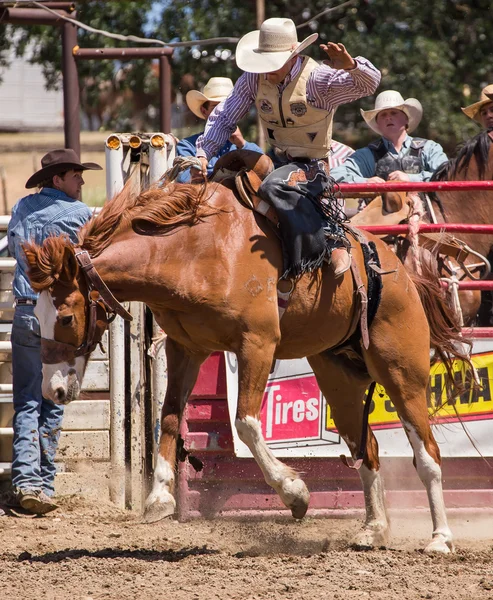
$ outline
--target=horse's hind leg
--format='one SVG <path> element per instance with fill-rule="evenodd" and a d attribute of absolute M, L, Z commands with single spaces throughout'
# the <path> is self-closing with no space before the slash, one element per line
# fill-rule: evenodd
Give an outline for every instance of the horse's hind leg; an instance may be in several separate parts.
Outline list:
<path fill-rule="evenodd" d="M 424 334 L 397 338 L 390 322 L 374 328 L 372 343 L 365 357 L 365 361 L 373 377 L 384 386 L 398 413 L 414 453 L 414 462 L 417 472 L 427 491 L 433 525 L 432 540 L 425 549 L 426 552 L 440 552 L 447 553 L 453 550 L 453 537 L 447 521 L 443 496 L 440 451 L 432 433 L 428 414 L 426 393 L 429 376 L 429 338 Z M 426 322 L 421 324 L 419 315 L 409 316 L 416 330 L 426 332 Z"/>
<path fill-rule="evenodd" d="M 181 345 L 168 337 L 166 341 L 166 350 L 168 373 L 167 388 L 161 416 L 161 433 L 158 453 L 154 473 L 153 487 L 145 503 L 144 521 L 149 522 L 157 521 L 175 512 L 176 502 L 173 495 L 175 479 L 176 447 L 182 413 L 187 400 L 191 393 L 197 379 L 201 364 L 207 358 L 207 354 L 193 354 L 189 352 Z"/>
<path fill-rule="evenodd" d="M 347 444 L 354 459 L 359 450 L 362 435 L 363 413 L 363 402 L 365 391 L 371 381 L 367 375 L 362 375 L 346 357 L 323 354 L 307 357 L 316 376 L 319 386 L 331 409 L 331 415 L 335 422 L 338 432 Z M 365 522 L 362 529 L 353 540 L 355 545 L 369 547 L 379 547 L 388 545 L 390 533 L 390 525 L 385 506 L 384 489 L 378 457 L 378 444 L 369 426 L 366 451 L 362 465 L 358 472 L 363 486 L 366 515 Z"/>
<path fill-rule="evenodd" d="M 266 482 L 276 490 L 284 504 L 290 509 L 294 518 L 302 518 L 307 510 L 310 496 L 307 487 L 295 471 L 277 459 L 267 445 L 263 437 L 260 420 L 259 419 L 261 404 L 274 354 L 274 346 L 270 347 L 262 338 L 249 333 L 248 342 L 244 344 L 241 351 L 238 355 L 239 379 L 239 388 L 237 414 L 235 424 L 239 437 L 248 447 L 262 471 Z"/>

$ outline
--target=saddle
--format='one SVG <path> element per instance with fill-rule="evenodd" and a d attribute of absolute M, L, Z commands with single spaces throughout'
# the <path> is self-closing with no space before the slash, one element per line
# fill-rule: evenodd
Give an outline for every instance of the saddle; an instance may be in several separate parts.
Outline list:
<path fill-rule="evenodd" d="M 351 224 L 356 226 L 361 225 L 396 225 L 406 221 L 411 214 L 412 208 L 410 203 L 395 202 L 391 194 L 386 194 L 385 197 L 379 196 L 373 200 L 360 212 L 353 216 L 350 220 Z"/>
<path fill-rule="evenodd" d="M 267 155 L 249 150 L 235 150 L 224 155 L 216 162 L 210 180 L 214 182 L 219 182 L 229 179 L 233 181 L 241 201 L 249 208 L 263 215 L 277 227 L 278 218 L 273 207 L 259 197 L 257 193 L 262 182 L 274 169 L 273 162 Z"/>

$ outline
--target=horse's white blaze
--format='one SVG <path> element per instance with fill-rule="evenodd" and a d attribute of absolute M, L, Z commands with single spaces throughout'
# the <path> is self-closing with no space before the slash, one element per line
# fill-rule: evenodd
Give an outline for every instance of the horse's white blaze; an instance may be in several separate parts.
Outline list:
<path fill-rule="evenodd" d="M 38 320 L 40 325 L 41 337 L 52 340 L 54 340 L 54 332 L 57 315 L 57 311 L 51 295 L 47 290 L 40 293 L 38 298 L 34 313 Z"/>
<path fill-rule="evenodd" d="M 174 471 L 169 462 L 160 455 L 158 455 L 154 472 L 153 488 L 146 501 L 146 507 L 148 507 L 156 502 L 164 504 L 171 503 L 176 504 L 171 492 L 171 490 L 174 484 Z"/>
<path fill-rule="evenodd" d="M 43 364 L 42 396 L 56 403 L 60 403 L 60 391 L 63 390 L 63 403 L 67 403 L 78 398 L 80 390 L 86 362 L 85 357 L 76 357 L 74 366 L 67 363 Z M 34 312 L 39 322 L 41 337 L 54 341 L 54 333 L 57 316 L 57 310 L 54 304 L 51 294 L 47 291 L 42 291 L 39 296 Z"/>
<path fill-rule="evenodd" d="M 427 452 L 423 441 L 418 434 L 413 426 L 403 420 L 402 422 L 414 452 L 416 467 L 419 476 L 426 488 L 429 500 L 433 526 L 433 537 L 442 539 L 449 548 L 453 548 L 452 541 L 453 537 L 447 521 L 443 496 L 442 483 L 442 474 L 440 466 L 435 461 L 433 457 Z M 429 549 L 441 550 L 436 547 Z"/>
<path fill-rule="evenodd" d="M 275 489 L 286 506 L 290 507 L 300 501 L 300 500 L 308 505 L 309 493 L 304 483 L 291 468 L 285 465 L 275 457 L 263 438 L 260 421 L 250 416 L 248 416 L 241 420 L 236 419 L 235 424 L 240 439 L 247 445 L 264 475 L 266 482 Z"/>

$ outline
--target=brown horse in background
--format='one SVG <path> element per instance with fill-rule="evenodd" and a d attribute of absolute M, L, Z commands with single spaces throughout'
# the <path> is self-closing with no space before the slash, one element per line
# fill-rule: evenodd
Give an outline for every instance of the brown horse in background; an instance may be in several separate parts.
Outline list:
<path fill-rule="evenodd" d="M 456 157 L 443 165 L 434 175 L 432 181 L 462 181 L 493 180 L 493 132 L 483 131 L 463 144 Z M 466 191 L 458 191 L 436 192 L 436 202 L 439 208 L 435 212 L 438 222 L 466 223 L 479 224 L 493 224 L 493 191 Z M 492 235 L 460 234 L 460 239 L 477 252 L 486 257 L 490 256 L 492 245 Z M 481 325 L 490 325 L 493 318 L 491 293 L 483 293 L 483 303 L 481 307 L 479 319 Z"/>
<path fill-rule="evenodd" d="M 280 322 L 276 288 L 283 267 L 280 244 L 270 223 L 241 205 L 230 188 L 217 183 L 203 186 L 165 184 L 164 188 L 154 188 L 133 197 L 127 187 L 80 231 L 80 246 L 88 251 L 100 276 L 119 301 L 145 301 L 167 335 L 168 385 L 162 414 L 160 446 L 154 473 L 154 486 L 146 502 L 146 518 L 151 522 L 172 514 L 175 509 L 174 489 L 177 439 L 184 406 L 194 386 L 201 365 L 214 350 L 236 353 L 239 367 L 239 394 L 235 425 L 242 441 L 248 446 L 265 477 L 297 519 L 305 516 L 310 495 L 300 475 L 276 458 L 263 439 L 259 418 L 261 403 L 273 360 L 307 357 L 341 435 L 356 458 L 363 438 L 363 398 L 371 380 L 384 385 L 396 408 L 414 452 L 414 464 L 428 494 L 434 530 L 426 551 L 450 552 L 453 548 L 452 535 L 447 522 L 442 491 L 440 451 L 430 428 L 427 405 L 431 342 L 450 368 L 458 332 L 435 280 L 411 278 L 393 252 L 378 238 L 367 236 L 376 244 L 383 273 L 381 299 L 371 327 L 369 349 L 365 349 L 358 334 L 360 304 L 351 272 L 335 280 L 328 265 L 295 281 L 291 299 Z M 107 322 L 104 303 L 89 287 L 71 244 L 64 237 L 51 237 L 40 246 L 28 243 L 25 247 L 32 285 L 40 294 L 36 309 L 43 339 L 43 395 L 60 404 L 77 398 L 86 363 L 88 334 L 96 342 Z M 379 468 L 378 443 L 366 424 L 367 440 L 360 475 L 364 491 L 367 519 L 355 543 L 366 546 L 387 544 L 390 524 L 385 507 L 383 484 Z M 363 251 L 355 239 L 352 253 L 366 286 Z"/>
<path fill-rule="evenodd" d="M 419 236 L 419 223 L 430 223 L 430 212 L 421 199 L 421 195 L 415 192 L 384 192 L 381 196 L 375 197 L 364 209 L 351 218 L 351 224 L 359 226 L 408 224 L 409 228 L 408 234 L 381 236 L 392 247 L 410 273 L 419 273 L 424 263 L 436 278 L 449 278 L 451 274 L 450 270 L 455 269 L 458 277 L 466 277 L 466 273 L 455 260 L 444 254 L 444 241 L 449 238 L 449 234 L 428 234 L 426 241 L 424 236 Z M 477 315 L 481 302 L 481 291 L 462 290 L 457 294 L 464 326 L 473 326 L 476 322 Z M 471 255 L 465 259 L 465 264 L 477 263 L 478 257 Z M 455 298 L 449 297 L 450 306 L 454 306 Z M 450 288 L 446 292 L 450 296 Z"/>

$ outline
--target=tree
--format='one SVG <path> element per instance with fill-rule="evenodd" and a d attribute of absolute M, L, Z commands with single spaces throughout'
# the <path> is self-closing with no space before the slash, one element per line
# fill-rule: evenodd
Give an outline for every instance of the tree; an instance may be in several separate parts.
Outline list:
<path fill-rule="evenodd" d="M 452 153 L 457 143 L 478 132 L 476 126 L 462 114 L 460 107 L 476 100 L 483 85 L 493 82 L 493 65 L 491 59 L 491 42 L 493 31 L 489 0 L 473 0 L 466 3 L 459 0 L 397 0 L 391 4 L 386 0 L 358 0 L 351 6 L 336 10 L 299 29 L 299 40 L 307 36 L 313 29 L 319 32 L 321 41 L 331 40 L 344 43 L 353 56 L 361 55 L 369 59 L 383 72 L 381 89 L 397 89 L 406 97 L 417 97 L 424 106 L 424 117 L 417 133 L 440 142 Z M 178 40 L 225 36 L 240 36 L 255 28 L 255 1 L 240 3 L 230 0 L 175 0 L 168 6 L 164 6 L 159 32 L 164 40 Z M 240 73 L 233 63 L 234 55 L 221 54 L 223 46 L 182 49 L 175 57 L 174 73 L 191 72 L 199 85 L 213 75 L 238 77 Z M 338 108 L 334 133 L 342 141 L 360 147 L 374 135 L 365 125 L 359 113 L 360 108 L 373 108 L 375 98 L 367 98 Z M 326 0 L 270 0 L 266 7 L 266 17 L 285 16 L 300 24 L 327 8 Z M 319 48 L 314 44 L 307 51 L 312 57 L 321 59 Z"/>
<path fill-rule="evenodd" d="M 333 0 L 334 11 L 323 15 L 299 29 L 299 39 L 317 30 L 322 42 L 330 40 L 344 43 L 353 56 L 361 55 L 369 59 L 383 72 L 381 89 L 397 89 L 405 97 L 417 97 L 424 105 L 424 118 L 416 134 L 440 141 L 450 154 L 457 143 L 477 132 L 476 126 L 461 113 L 460 107 L 477 100 L 481 87 L 493 81 L 490 40 L 493 36 L 493 22 L 490 17 L 490 0 L 394 0 L 354 0 L 353 4 L 337 8 L 344 0 Z M 83 22 L 108 31 L 158 38 L 170 42 L 225 37 L 239 37 L 256 28 L 255 0 L 176 0 L 106 1 L 89 0 L 77 3 L 78 17 Z M 176 48 L 173 59 L 173 85 L 175 91 L 184 94 L 192 87 L 199 88 L 212 76 L 226 76 L 236 80 L 241 73 L 234 63 L 235 43 Z M 152 106 L 157 80 L 153 76 L 149 62 L 139 62 L 122 74 L 121 81 L 115 81 L 115 65 L 110 61 L 86 61 L 78 63 L 87 105 L 96 105 L 101 96 L 101 85 L 121 100 L 124 90 L 145 91 Z M 53 29 L 45 27 L 25 28 L 16 46 L 21 54 L 29 42 L 35 42 L 36 53 L 33 60 L 43 65 L 48 86 L 59 85 L 61 45 L 53 43 Z M 365 144 L 374 135 L 365 125 L 359 113 L 360 108 L 369 109 L 375 104 L 373 97 L 338 108 L 334 131 L 336 138 L 356 146 Z M 327 9 L 327 0 L 270 0 L 266 5 L 266 17 L 286 16 L 301 24 Z M 78 29 L 81 47 L 120 46 L 131 45 Z M 125 109 L 132 105 L 126 102 L 118 110 L 118 114 L 110 116 L 109 126 L 113 126 Z M 317 44 L 313 44 L 307 51 L 314 59 L 323 58 Z"/>

